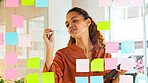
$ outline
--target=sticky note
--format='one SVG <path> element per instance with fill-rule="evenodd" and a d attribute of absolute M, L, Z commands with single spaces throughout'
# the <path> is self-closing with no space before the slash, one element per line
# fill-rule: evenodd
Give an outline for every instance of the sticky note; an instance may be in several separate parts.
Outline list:
<path fill-rule="evenodd" d="M 98 22 L 97 25 L 97 30 L 109 30 L 110 28 L 110 21 L 104 21 L 102 22 Z"/>
<path fill-rule="evenodd" d="M 48 7 L 48 0 L 36 0 L 35 3 L 36 3 L 36 7 Z"/>
<path fill-rule="evenodd" d="M 135 83 L 148 83 L 148 77 L 144 76 L 136 76 L 136 78 Z"/>
<path fill-rule="evenodd" d="M 6 0 L 6 7 L 18 7 L 19 5 L 19 0 Z"/>
<path fill-rule="evenodd" d="M 121 44 L 121 53 L 125 54 L 126 53 L 135 53 L 135 45 L 134 41 L 123 41 Z"/>
<path fill-rule="evenodd" d="M 133 76 L 129 75 L 120 75 L 120 78 L 119 83 L 133 83 Z"/>
<path fill-rule="evenodd" d="M 91 71 L 104 71 L 104 59 L 102 58 L 96 58 L 98 59 L 93 59 L 91 63 Z"/>
<path fill-rule="evenodd" d="M 111 7 L 112 5 L 112 0 L 99 0 L 98 3 L 99 3 L 99 7 Z"/>
<path fill-rule="evenodd" d="M 119 58 L 105 58 L 105 70 L 116 69 L 117 69 L 118 59 Z"/>
<path fill-rule="evenodd" d="M 17 69 L 15 68 L 8 68 L 10 69 L 6 69 L 4 72 L 5 76 L 5 79 L 17 79 L 18 78 L 17 73 Z"/>
<path fill-rule="evenodd" d="M 22 2 L 22 6 L 35 5 L 35 4 L 34 0 L 21 0 Z"/>
<path fill-rule="evenodd" d="M 18 34 L 18 46 L 21 47 L 31 47 L 31 36 L 30 35 Z"/>
<path fill-rule="evenodd" d="M 118 53 L 119 42 L 106 42 L 106 48 L 105 53 Z"/>
<path fill-rule="evenodd" d="M 103 76 L 90 76 L 90 83 L 104 83 Z"/>
<path fill-rule="evenodd" d="M 3 33 L 0 33 L 0 45 L 3 45 L 4 43 L 4 37 Z"/>
<path fill-rule="evenodd" d="M 11 15 L 12 17 L 12 27 L 18 27 L 23 28 L 24 26 L 24 17 L 23 16 L 15 15 Z"/>
<path fill-rule="evenodd" d="M 17 54 L 15 53 L 9 53 L 5 55 L 5 65 L 17 65 L 18 63 L 17 58 Z"/>
<path fill-rule="evenodd" d="M 30 73 L 32 74 L 28 74 L 26 77 L 26 79 L 27 83 L 39 83 L 39 73 Z"/>
<path fill-rule="evenodd" d="M 114 0 L 114 6 L 127 6 L 128 5 L 128 1 L 126 0 Z"/>
<path fill-rule="evenodd" d="M 88 83 L 88 77 L 75 77 L 75 83 Z"/>
<path fill-rule="evenodd" d="M 129 6 L 132 7 L 136 7 L 140 6 L 140 8 L 143 4 L 143 0 L 129 0 Z"/>
<path fill-rule="evenodd" d="M 18 45 L 18 33 L 14 32 L 5 32 L 5 45 Z"/>
<path fill-rule="evenodd" d="M 41 74 L 42 79 L 42 83 L 55 83 L 54 72 L 45 72 Z"/>
<path fill-rule="evenodd" d="M 38 58 L 33 58 L 27 59 L 27 68 L 38 69 L 40 69 L 40 57 L 36 57 Z"/>
<path fill-rule="evenodd" d="M 89 72 L 89 59 L 76 59 L 76 72 Z"/>
<path fill-rule="evenodd" d="M 124 70 L 133 70 L 134 64 L 134 59 L 125 58 L 121 58 L 121 68 L 119 69 Z"/>

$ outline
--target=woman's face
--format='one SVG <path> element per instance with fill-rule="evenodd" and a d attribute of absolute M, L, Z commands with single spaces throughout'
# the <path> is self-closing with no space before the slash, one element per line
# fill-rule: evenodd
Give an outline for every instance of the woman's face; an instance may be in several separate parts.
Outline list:
<path fill-rule="evenodd" d="M 89 33 L 88 28 L 89 30 L 89 26 L 91 22 L 90 19 L 85 20 L 83 16 L 77 12 L 73 12 L 75 11 L 68 13 L 66 17 L 66 21 L 65 24 L 67 28 L 68 31 L 73 38 L 78 38 L 83 36 L 87 36 L 85 35 Z"/>

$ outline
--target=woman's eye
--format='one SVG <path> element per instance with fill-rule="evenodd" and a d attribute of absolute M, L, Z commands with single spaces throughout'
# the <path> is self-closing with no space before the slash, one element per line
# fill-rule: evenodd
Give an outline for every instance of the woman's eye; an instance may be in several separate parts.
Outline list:
<path fill-rule="evenodd" d="M 76 20 L 73 21 L 74 23 L 78 21 Z"/>
<path fill-rule="evenodd" d="M 67 24 L 66 27 L 69 27 L 69 24 Z"/>

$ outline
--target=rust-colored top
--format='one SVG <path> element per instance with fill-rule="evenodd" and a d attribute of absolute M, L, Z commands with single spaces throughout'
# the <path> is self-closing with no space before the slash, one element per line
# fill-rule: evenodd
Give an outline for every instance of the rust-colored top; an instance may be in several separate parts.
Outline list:
<path fill-rule="evenodd" d="M 83 49 L 78 47 L 74 44 L 72 44 L 72 45 L 65 48 L 61 49 L 56 52 L 55 57 L 51 66 L 50 70 L 48 71 L 46 67 L 46 63 L 45 65 L 44 63 L 43 72 L 54 72 L 55 74 L 55 83 L 75 83 L 75 77 L 88 77 L 89 83 L 90 83 L 90 76 L 102 76 L 106 75 L 109 71 L 110 70 L 106 71 L 106 70 L 102 72 L 76 72 L 76 59 L 87 59 L 87 58 L 84 53 L 84 50 Z M 96 57 L 94 58 L 111 58 L 111 54 L 107 53 L 105 53 L 105 49 L 101 48 L 100 47 L 100 51 L 98 51 L 96 55 L 92 58 Z M 106 79 L 105 78 L 104 83 L 110 83 L 110 80 L 112 79 Z"/>

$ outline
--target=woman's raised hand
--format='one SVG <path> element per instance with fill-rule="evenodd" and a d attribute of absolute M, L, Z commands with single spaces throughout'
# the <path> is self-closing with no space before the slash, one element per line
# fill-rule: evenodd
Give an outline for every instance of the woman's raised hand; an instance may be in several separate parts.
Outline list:
<path fill-rule="evenodd" d="M 44 29 L 44 31 L 43 38 L 47 48 L 50 49 L 52 49 L 53 51 L 54 47 L 54 34 L 53 30 L 49 29 Z"/>

